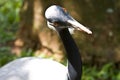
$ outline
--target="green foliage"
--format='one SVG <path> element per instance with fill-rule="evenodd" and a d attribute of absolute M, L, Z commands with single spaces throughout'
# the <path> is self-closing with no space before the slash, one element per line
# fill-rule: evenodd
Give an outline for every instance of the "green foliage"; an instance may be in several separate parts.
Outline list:
<path fill-rule="evenodd" d="M 15 38 L 15 34 L 18 27 L 19 17 L 19 12 L 22 1 L 20 0 L 0 0 L 0 66 L 1 66 L 10 61 L 14 59 L 15 59 L 15 55 L 14 57 L 13 54 L 10 54 L 10 47 L 8 45 L 9 41 L 14 40 Z"/>
<path fill-rule="evenodd" d="M 114 68 L 114 64 L 110 63 L 109 63 L 107 64 L 106 64 L 102 67 L 99 69 L 97 67 L 93 67 L 85 66 L 83 67 L 83 71 L 82 80 L 120 80 L 120 72 Z"/>
<path fill-rule="evenodd" d="M 2 43 L 4 43 L 9 40 L 14 38 L 14 33 L 18 27 L 19 16 L 19 12 L 21 3 L 21 0 L 14 0 L 10 1 L 12 0 L 7 0 L 3 1 L 1 0 L 0 3 L 1 7 L 0 5 L 0 25 L 1 23 L 0 28 L 0 34 L 1 32 L 0 37 L 1 40 L 0 41 Z"/>

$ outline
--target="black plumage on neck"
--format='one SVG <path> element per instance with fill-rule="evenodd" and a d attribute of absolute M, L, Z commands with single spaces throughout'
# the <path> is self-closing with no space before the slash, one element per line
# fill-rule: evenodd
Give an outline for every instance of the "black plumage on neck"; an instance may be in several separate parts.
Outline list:
<path fill-rule="evenodd" d="M 58 32 L 62 41 L 65 48 L 67 55 L 66 53 L 68 60 L 68 72 L 69 80 L 80 80 L 81 79 L 82 71 L 82 63 L 80 54 L 77 46 L 70 33 L 68 29 L 67 28 L 63 28 L 65 29 L 58 30 Z"/>

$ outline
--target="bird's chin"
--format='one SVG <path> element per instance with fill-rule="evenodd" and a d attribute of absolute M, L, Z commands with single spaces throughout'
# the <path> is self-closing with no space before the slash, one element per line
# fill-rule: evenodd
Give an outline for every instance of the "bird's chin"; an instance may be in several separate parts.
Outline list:
<path fill-rule="evenodd" d="M 49 22 L 47 23 L 49 28 L 55 31 L 60 31 L 64 28 L 55 26 L 49 24 Z"/>
<path fill-rule="evenodd" d="M 68 28 L 70 32 L 72 33 L 73 29 L 69 29 L 70 28 L 72 28 L 70 26 L 66 26 L 60 25 L 56 23 L 53 23 L 47 22 L 48 27 L 53 30 L 58 31 L 60 31 L 66 28 Z"/>
<path fill-rule="evenodd" d="M 56 31 L 55 27 L 49 24 L 51 23 L 47 22 L 48 27 L 51 29 Z"/>

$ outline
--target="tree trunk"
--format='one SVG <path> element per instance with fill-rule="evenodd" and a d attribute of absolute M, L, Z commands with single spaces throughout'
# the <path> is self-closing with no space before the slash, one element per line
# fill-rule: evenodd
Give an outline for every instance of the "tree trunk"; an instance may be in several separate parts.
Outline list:
<path fill-rule="evenodd" d="M 51 30 L 46 27 L 46 21 L 43 15 L 44 15 L 44 12 L 46 8 L 50 5 L 54 3 L 59 4 L 59 2 L 55 0 L 52 1 L 52 2 L 48 0 L 44 1 L 45 0 L 23 0 L 23 4 L 20 11 L 20 28 L 17 33 L 17 37 L 14 43 L 14 46 L 12 52 L 18 55 L 19 57 L 21 54 L 22 50 L 26 49 L 27 50 L 32 49 L 30 50 L 34 51 L 35 55 L 40 55 L 38 54 L 43 53 L 50 56 L 50 55 L 54 54 L 55 55 L 54 56 L 58 58 L 58 60 L 61 60 L 63 57 L 61 53 L 63 53 L 63 50 L 61 50 L 61 44 L 59 40 L 58 35 L 56 35 L 56 32 Z M 55 54 L 53 53 L 57 53 Z"/>

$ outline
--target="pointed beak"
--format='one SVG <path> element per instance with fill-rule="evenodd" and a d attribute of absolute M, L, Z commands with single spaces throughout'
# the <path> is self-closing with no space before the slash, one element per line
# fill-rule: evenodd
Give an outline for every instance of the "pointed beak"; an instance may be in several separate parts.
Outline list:
<path fill-rule="evenodd" d="M 74 19 L 70 19 L 66 21 L 73 26 L 71 27 L 77 30 L 83 31 L 89 34 L 92 34 L 92 31 L 91 31 L 86 27 L 81 24 L 75 20 Z"/>

